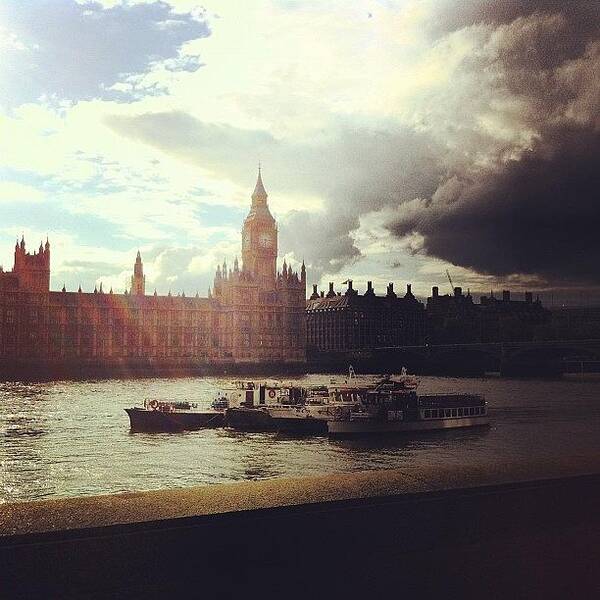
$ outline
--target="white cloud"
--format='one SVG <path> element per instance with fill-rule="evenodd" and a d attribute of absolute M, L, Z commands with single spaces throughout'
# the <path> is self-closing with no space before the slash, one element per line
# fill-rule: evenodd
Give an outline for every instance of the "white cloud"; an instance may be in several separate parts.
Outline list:
<path fill-rule="evenodd" d="M 31 186 L 12 181 L 0 181 L 0 202 L 37 202 L 43 200 L 45 196 L 41 190 Z"/>

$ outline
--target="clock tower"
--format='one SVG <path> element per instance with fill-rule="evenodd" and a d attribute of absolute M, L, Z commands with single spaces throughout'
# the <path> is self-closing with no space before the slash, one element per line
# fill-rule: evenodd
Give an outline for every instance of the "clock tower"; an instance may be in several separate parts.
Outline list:
<path fill-rule="evenodd" d="M 259 165 L 258 177 L 254 191 L 251 196 L 252 202 L 250 211 L 244 222 L 242 233 L 242 257 L 244 270 L 252 274 L 263 289 L 274 289 L 276 277 L 277 243 L 277 225 L 268 207 L 267 200 L 268 196 L 265 190 L 262 180 L 260 167 Z"/>

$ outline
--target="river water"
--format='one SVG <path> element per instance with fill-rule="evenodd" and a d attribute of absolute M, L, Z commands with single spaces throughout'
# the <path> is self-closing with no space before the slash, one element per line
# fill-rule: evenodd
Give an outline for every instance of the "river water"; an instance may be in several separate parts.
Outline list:
<path fill-rule="evenodd" d="M 40 383 L 36 384 L 0 383 L 0 503 L 5 502 L 190 486 L 253 479 L 394 468 L 417 474 L 419 469 L 454 466 L 459 480 L 462 464 L 501 471 L 504 465 L 527 461 L 543 464 L 567 457 L 575 462 L 600 455 L 600 380 L 516 380 L 493 378 L 463 378 L 423 377 L 420 392 L 466 392 L 485 394 L 493 424 L 489 428 L 400 436 L 383 440 L 331 441 L 326 437 L 286 437 L 273 433 L 240 433 L 223 429 L 167 434 L 130 433 L 126 407 L 142 403 L 145 397 L 208 402 L 225 380 L 212 378 L 151 379 Z M 300 380 L 306 384 L 327 381 L 328 377 L 311 375 Z"/>

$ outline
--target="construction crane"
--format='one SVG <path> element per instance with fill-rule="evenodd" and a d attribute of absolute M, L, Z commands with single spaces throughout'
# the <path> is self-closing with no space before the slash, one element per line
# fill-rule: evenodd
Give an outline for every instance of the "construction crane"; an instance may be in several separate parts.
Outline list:
<path fill-rule="evenodd" d="M 446 274 L 450 284 L 451 288 L 451 294 L 455 293 L 454 292 L 454 285 L 450 274 L 448 269 L 446 269 Z"/>

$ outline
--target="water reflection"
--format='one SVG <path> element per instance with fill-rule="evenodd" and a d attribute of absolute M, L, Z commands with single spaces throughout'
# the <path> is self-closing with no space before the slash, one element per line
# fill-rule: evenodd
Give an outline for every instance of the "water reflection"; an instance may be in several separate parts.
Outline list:
<path fill-rule="evenodd" d="M 448 464 L 501 468 L 502 463 L 513 460 L 552 461 L 568 450 L 574 455 L 584 456 L 600 452 L 600 380 L 550 382 L 485 379 L 423 378 L 423 393 L 448 391 L 482 393 L 488 398 L 492 422 L 491 428 L 434 432 L 377 438 L 331 441 L 325 436 L 294 436 L 271 433 L 242 433 L 223 429 L 192 432 L 131 435 L 124 407 L 141 403 L 147 396 L 208 403 L 220 381 L 211 378 L 189 379 L 124 380 L 30 384 L 0 384 L 0 501 L 187 486 L 210 483 L 380 468 L 400 468 L 417 476 L 425 468 L 434 473 L 436 466 Z M 327 381 L 327 376 L 307 378 L 312 383 Z"/>

